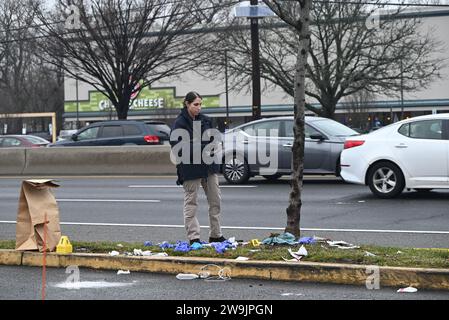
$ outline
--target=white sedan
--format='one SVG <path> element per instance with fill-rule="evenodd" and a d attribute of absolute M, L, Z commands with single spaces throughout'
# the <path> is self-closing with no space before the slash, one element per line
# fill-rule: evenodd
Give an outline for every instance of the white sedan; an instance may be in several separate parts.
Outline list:
<path fill-rule="evenodd" d="M 358 184 L 368 185 L 373 193 L 380 198 L 392 198 L 400 194 L 404 188 L 411 189 L 421 192 L 425 192 L 435 188 L 449 188 L 449 113 L 444 114 L 437 114 L 415 117 L 398 122 L 382 128 L 369 134 L 346 138 L 344 149 L 341 155 L 341 176 L 345 181 Z"/>

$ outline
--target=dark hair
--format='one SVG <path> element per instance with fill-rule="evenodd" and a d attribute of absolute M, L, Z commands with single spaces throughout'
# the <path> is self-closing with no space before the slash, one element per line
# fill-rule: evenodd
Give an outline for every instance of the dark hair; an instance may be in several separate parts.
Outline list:
<path fill-rule="evenodd" d="M 191 103 L 197 98 L 203 99 L 202 98 L 202 96 L 196 92 L 192 91 L 188 93 L 187 93 L 184 99 L 183 104 L 184 107 L 187 107 L 187 104 L 185 103 Z"/>

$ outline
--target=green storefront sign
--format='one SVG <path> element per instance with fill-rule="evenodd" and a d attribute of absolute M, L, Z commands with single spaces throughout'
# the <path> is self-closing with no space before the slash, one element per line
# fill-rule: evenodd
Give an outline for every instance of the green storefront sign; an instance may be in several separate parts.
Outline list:
<path fill-rule="evenodd" d="M 139 93 L 130 106 L 130 112 L 135 111 L 142 111 L 156 109 L 181 108 L 182 106 L 183 97 L 175 97 L 175 88 L 152 88 L 144 87 Z M 112 103 L 100 92 L 96 91 L 89 91 L 89 101 L 78 101 L 78 112 L 109 112 L 113 107 Z M 203 96 L 203 107 L 219 107 L 219 95 L 214 95 L 212 96 Z M 66 101 L 64 107 L 65 112 L 77 112 L 77 101 Z"/>

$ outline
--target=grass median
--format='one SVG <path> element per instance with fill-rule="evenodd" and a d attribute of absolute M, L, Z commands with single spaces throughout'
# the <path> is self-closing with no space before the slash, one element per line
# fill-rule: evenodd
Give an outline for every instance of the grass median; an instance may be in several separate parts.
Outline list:
<path fill-rule="evenodd" d="M 356 249 L 343 249 L 329 246 L 325 243 L 317 243 L 304 245 L 309 254 L 300 261 L 331 263 L 342 263 L 351 264 L 417 268 L 449 268 L 449 249 L 443 249 L 435 248 L 431 249 L 411 248 L 387 247 L 368 245 L 363 245 Z M 158 245 L 146 246 L 142 243 L 108 242 L 82 242 L 74 241 L 72 244 L 74 253 L 108 253 L 112 251 L 117 251 L 122 255 L 126 253 L 132 253 L 134 249 L 148 250 L 154 253 L 165 252 L 170 256 L 199 257 L 234 259 L 238 257 L 246 257 L 252 260 L 284 261 L 283 257 L 288 260 L 293 258 L 288 251 L 289 247 L 294 252 L 300 248 L 300 245 L 261 245 L 258 247 L 253 247 L 249 245 L 239 246 L 234 250 L 230 249 L 223 253 L 217 253 L 214 248 L 208 247 L 198 250 L 192 250 L 188 252 L 175 251 L 174 249 L 161 249 Z M 15 240 L 0 240 L 0 249 L 15 249 Z"/>

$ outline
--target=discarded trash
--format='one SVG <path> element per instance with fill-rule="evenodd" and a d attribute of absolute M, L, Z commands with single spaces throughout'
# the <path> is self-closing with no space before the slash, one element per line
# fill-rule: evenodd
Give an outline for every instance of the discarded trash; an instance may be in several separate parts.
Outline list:
<path fill-rule="evenodd" d="M 254 250 L 250 250 L 248 251 L 253 253 L 255 252 L 259 252 L 262 250 L 258 249 L 252 249 Z"/>
<path fill-rule="evenodd" d="M 290 247 L 288 250 L 288 251 L 293 258 L 294 259 L 287 259 L 283 257 L 282 257 L 284 261 L 293 262 L 299 262 L 303 257 L 308 255 L 308 253 L 305 247 L 303 246 L 301 246 L 299 250 L 297 252 L 293 252 Z"/>
<path fill-rule="evenodd" d="M 308 253 L 305 247 L 303 246 L 301 246 L 299 250 L 295 253 L 301 256 L 307 256 L 308 254 Z"/>
<path fill-rule="evenodd" d="M 325 242 L 330 241 L 332 240 L 328 238 L 316 237 L 318 236 L 313 236 L 314 241 L 316 242 L 320 242 L 327 243 Z"/>
<path fill-rule="evenodd" d="M 236 242 L 236 241 L 235 237 L 231 237 L 227 239 L 229 240 L 228 241 L 232 243 Z"/>
<path fill-rule="evenodd" d="M 185 252 L 189 252 L 190 250 L 190 246 L 187 242 L 183 241 L 177 241 L 174 251 Z"/>
<path fill-rule="evenodd" d="M 144 246 L 153 246 L 152 242 L 150 241 L 145 241 L 144 244 Z"/>
<path fill-rule="evenodd" d="M 317 241 L 312 237 L 303 237 L 298 240 L 299 245 L 300 244 L 313 244 Z"/>
<path fill-rule="evenodd" d="M 358 201 L 358 203 L 365 203 L 367 201 L 363 200 L 359 200 L 361 201 Z"/>
<path fill-rule="evenodd" d="M 283 257 L 282 258 L 283 260 L 287 262 L 299 262 L 300 261 L 300 257 L 298 260 L 297 258 L 287 259 Z"/>
<path fill-rule="evenodd" d="M 212 243 L 211 246 L 214 247 L 215 251 L 218 253 L 223 254 L 229 246 L 230 248 L 231 246 L 231 245 L 226 239 L 226 241 L 219 243 Z"/>
<path fill-rule="evenodd" d="M 403 252 L 401 251 L 397 251 L 397 254 L 403 254 Z"/>
<path fill-rule="evenodd" d="M 142 256 L 152 256 L 153 255 L 151 251 L 147 250 L 148 251 L 143 251 L 142 254 Z"/>
<path fill-rule="evenodd" d="M 159 247 L 162 249 L 166 249 L 173 248 L 176 246 L 174 245 L 173 245 L 166 241 L 164 241 L 164 242 L 159 245 Z"/>
<path fill-rule="evenodd" d="M 63 254 L 68 254 L 73 252 L 73 248 L 67 236 L 61 236 L 61 237 L 57 246 L 56 247 L 56 253 Z"/>
<path fill-rule="evenodd" d="M 119 243 L 120 244 L 115 245 L 118 246 L 116 247 L 123 248 L 123 245 Z"/>
<path fill-rule="evenodd" d="M 194 242 L 191 246 L 190 244 L 190 249 L 193 250 L 198 250 L 203 248 L 203 245 L 202 244 L 198 242 Z"/>
<path fill-rule="evenodd" d="M 250 240 L 249 244 L 254 247 L 259 247 L 261 243 L 258 239 L 253 239 L 251 240 Z"/>
<path fill-rule="evenodd" d="M 108 253 L 110 254 L 108 255 L 113 256 L 118 256 L 120 253 L 117 251 L 112 251 Z"/>
<path fill-rule="evenodd" d="M 200 277 L 196 274 L 187 274 L 181 273 L 176 276 L 176 278 L 179 280 L 191 280 L 199 278 Z"/>
<path fill-rule="evenodd" d="M 238 257 L 234 260 L 241 261 L 247 261 L 250 259 L 248 257 L 244 257 L 240 256 Z"/>
<path fill-rule="evenodd" d="M 134 249 L 133 252 L 134 255 L 137 256 L 142 256 L 143 254 L 142 250 L 140 249 Z"/>
<path fill-rule="evenodd" d="M 213 264 L 209 264 L 202 267 L 201 268 L 199 274 L 200 278 L 202 278 L 206 281 L 226 281 L 231 279 L 231 269 L 228 267 L 221 268 L 220 266 Z M 217 272 L 217 276 L 211 276 L 211 272 L 209 271 L 211 267 L 218 269 Z"/>
<path fill-rule="evenodd" d="M 280 234 L 272 233 L 270 236 L 262 241 L 262 244 L 268 245 L 281 244 L 285 244 L 294 245 L 299 243 L 295 241 L 295 236 L 290 233 L 286 232 L 282 234 Z"/>
<path fill-rule="evenodd" d="M 341 249 L 357 249 L 361 247 L 357 246 L 356 246 L 352 244 L 348 243 L 344 241 L 327 241 L 328 246 L 337 247 Z"/>
<path fill-rule="evenodd" d="M 399 293 L 414 293 L 418 291 L 419 290 L 413 287 L 405 287 L 407 288 L 402 288 L 396 291 Z"/>
<path fill-rule="evenodd" d="M 151 256 L 161 256 L 166 257 L 169 255 L 165 252 L 160 252 L 162 253 L 156 253 Z"/>
<path fill-rule="evenodd" d="M 117 275 L 124 274 L 130 274 L 130 271 L 128 270 L 124 271 L 126 270 L 118 270 L 117 273 Z"/>
<path fill-rule="evenodd" d="M 370 257 L 375 257 L 376 255 L 367 251 L 365 251 L 365 256 Z"/>

